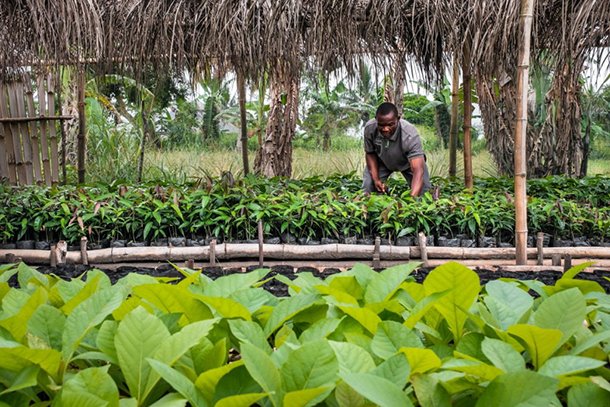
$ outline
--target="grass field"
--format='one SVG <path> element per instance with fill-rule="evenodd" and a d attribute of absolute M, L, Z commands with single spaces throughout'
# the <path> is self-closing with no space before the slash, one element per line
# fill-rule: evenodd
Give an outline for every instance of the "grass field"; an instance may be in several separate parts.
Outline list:
<path fill-rule="evenodd" d="M 200 178 L 206 175 L 217 176 L 228 170 L 237 176 L 242 173 L 241 153 L 233 150 L 218 150 L 216 151 L 202 152 L 192 151 L 152 152 L 147 156 L 145 170 L 146 178 L 170 178 L 185 179 Z M 364 152 L 358 148 L 326 152 L 301 148 L 295 148 L 293 155 L 293 178 L 302 178 L 315 175 L 329 175 L 335 173 L 344 173 L 355 172 L 360 175 L 364 168 Z M 427 154 L 427 162 L 431 176 L 447 176 L 449 167 L 448 150 L 437 150 Z M 473 171 L 475 176 L 482 177 L 492 177 L 498 175 L 497 170 L 489 153 L 484 150 L 473 157 Z M 589 166 L 589 175 L 610 175 L 610 163 L 606 160 L 591 160 Z M 463 176 L 463 162 L 461 152 L 458 152 L 458 176 Z M 250 167 L 254 166 L 254 154 L 250 154 Z"/>

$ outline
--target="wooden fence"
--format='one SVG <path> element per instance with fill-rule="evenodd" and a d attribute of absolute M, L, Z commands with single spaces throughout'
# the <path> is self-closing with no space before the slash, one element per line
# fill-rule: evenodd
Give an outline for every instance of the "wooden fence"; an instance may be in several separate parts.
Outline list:
<path fill-rule="evenodd" d="M 57 123 L 61 120 L 73 118 L 56 114 L 55 77 L 50 74 L 37 76 L 35 90 L 31 75 L 27 73 L 20 78 L 9 82 L 0 82 L 0 180 L 15 185 L 45 184 L 50 186 L 59 182 L 59 159 Z"/>

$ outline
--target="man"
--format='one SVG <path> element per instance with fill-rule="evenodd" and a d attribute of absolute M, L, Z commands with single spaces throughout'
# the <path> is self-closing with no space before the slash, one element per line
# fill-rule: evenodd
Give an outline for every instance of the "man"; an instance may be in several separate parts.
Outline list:
<path fill-rule="evenodd" d="M 374 191 L 385 193 L 386 189 L 385 181 L 395 171 L 399 171 L 411 185 L 411 196 L 418 197 L 431 187 L 423 149 L 420 138 L 415 127 L 399 117 L 398 110 L 394 104 L 386 102 L 380 105 L 377 109 L 375 119 L 371 120 L 365 125 L 364 134 L 364 147 L 366 154 L 366 166 L 363 176 L 363 189 L 369 193 Z"/>

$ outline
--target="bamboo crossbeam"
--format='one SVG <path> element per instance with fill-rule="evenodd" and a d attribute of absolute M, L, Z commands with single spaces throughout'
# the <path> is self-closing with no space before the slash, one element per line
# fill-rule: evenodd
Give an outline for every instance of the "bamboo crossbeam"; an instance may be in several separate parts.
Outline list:
<path fill-rule="evenodd" d="M 73 116 L 62 115 L 64 116 L 46 116 L 24 117 L 20 117 L 0 118 L 0 123 L 18 123 L 29 122 L 41 121 L 64 120 L 70 120 L 74 118 Z"/>
<path fill-rule="evenodd" d="M 211 261 L 210 245 L 200 247 L 131 247 L 111 248 L 87 251 L 88 263 L 93 264 L 106 264 L 123 262 L 186 261 L 192 259 L 198 261 Z M 281 260 L 333 260 L 372 261 L 375 254 L 375 245 L 358 245 L 336 244 L 308 246 L 277 244 L 264 244 L 264 259 Z M 515 248 L 462 248 L 430 246 L 426 248 L 429 264 L 433 265 L 440 261 L 494 261 L 515 260 Z M 544 259 L 569 256 L 573 259 L 591 259 L 610 263 L 610 247 L 549 247 L 544 250 Z M 214 252 L 215 260 L 225 261 L 239 259 L 259 259 L 260 249 L 258 244 L 237 244 L 227 243 L 216 245 Z M 389 246 L 379 246 L 379 260 L 384 261 L 398 261 L 421 260 L 420 247 Z M 49 250 L 32 250 L 4 249 L 0 252 L 0 263 L 5 262 L 8 256 L 12 255 L 29 264 L 49 264 L 50 254 Z M 82 263 L 80 251 L 69 251 L 66 255 L 66 263 Z M 539 254 L 537 248 L 527 248 L 527 259 L 536 260 Z"/>

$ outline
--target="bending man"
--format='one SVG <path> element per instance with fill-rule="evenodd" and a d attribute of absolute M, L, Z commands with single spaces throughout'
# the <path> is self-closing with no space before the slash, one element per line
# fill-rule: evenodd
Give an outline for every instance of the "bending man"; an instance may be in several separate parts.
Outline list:
<path fill-rule="evenodd" d="M 411 196 L 416 197 L 421 195 L 431 187 L 425 157 L 420 138 L 415 127 L 404 119 L 400 119 L 397 108 L 394 104 L 385 102 L 377 108 L 375 119 L 370 120 L 365 126 L 364 133 L 364 147 L 366 154 L 366 166 L 363 176 L 363 189 L 369 193 L 374 191 L 385 193 L 386 189 L 385 181 L 394 171 L 399 171 L 410 184 Z"/>

